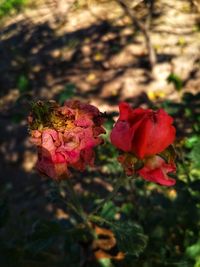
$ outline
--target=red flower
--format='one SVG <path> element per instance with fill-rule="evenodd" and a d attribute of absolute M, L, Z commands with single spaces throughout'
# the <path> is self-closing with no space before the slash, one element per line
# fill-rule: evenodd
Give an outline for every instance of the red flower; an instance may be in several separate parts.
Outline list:
<path fill-rule="evenodd" d="M 99 111 L 96 107 L 88 104 L 84 104 L 79 101 L 68 101 L 61 107 L 55 104 L 56 103 L 46 107 L 44 103 L 40 102 L 38 108 L 35 113 L 29 116 L 29 121 L 31 133 L 31 141 L 37 146 L 38 152 L 38 159 L 36 167 L 42 173 L 54 179 L 61 179 L 69 177 L 70 173 L 68 169 L 72 168 L 80 170 L 84 170 L 87 165 L 93 165 L 95 156 L 93 148 L 101 143 L 102 139 L 98 136 L 105 132 L 102 126 L 103 120 Z M 42 113 L 38 116 L 38 112 Z"/>
<path fill-rule="evenodd" d="M 163 185 L 170 186 L 175 184 L 175 180 L 167 176 L 171 172 L 175 172 L 176 168 L 174 161 L 173 151 L 168 148 L 173 142 L 175 138 L 175 129 L 173 125 L 173 118 L 168 115 L 162 108 L 157 111 L 154 111 L 150 109 L 141 109 L 143 108 L 132 109 L 127 103 L 123 102 L 119 105 L 120 113 L 119 119 L 112 130 L 110 138 L 113 145 L 123 151 L 118 158 L 118 160 L 122 165 L 127 175 L 129 176 L 137 173 L 146 180 L 154 182 Z M 160 152 L 167 157 L 166 161 L 159 156 Z"/>
<path fill-rule="evenodd" d="M 146 180 L 149 181 L 157 183 L 161 185 L 169 186 L 173 186 L 176 182 L 176 181 L 168 176 L 168 173 L 172 173 L 176 171 L 176 167 L 174 163 L 174 162 L 167 163 L 159 156 L 155 156 L 151 157 L 146 160 L 145 161 L 143 168 L 142 168 L 136 172 Z"/>
<path fill-rule="evenodd" d="M 157 110 L 159 111 L 154 111 L 150 109 L 141 109 L 143 108 L 132 109 L 127 103 L 123 102 L 119 104 L 120 115 L 118 120 L 113 129 L 110 136 L 112 144 L 123 151 L 128 152 L 134 153 L 138 158 L 142 159 L 147 156 L 151 156 L 161 152 L 167 148 L 171 144 L 172 144 L 175 138 L 175 129 L 172 124 L 174 120 L 162 109 Z"/>

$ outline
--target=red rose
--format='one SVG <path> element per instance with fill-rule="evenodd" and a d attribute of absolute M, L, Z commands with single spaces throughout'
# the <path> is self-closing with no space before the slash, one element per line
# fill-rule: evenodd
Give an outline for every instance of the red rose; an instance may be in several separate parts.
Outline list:
<path fill-rule="evenodd" d="M 147 156 L 151 156 L 161 152 L 167 148 L 171 144 L 172 144 L 175 138 L 175 129 L 173 125 L 172 126 L 173 120 L 171 116 L 170 116 L 162 109 L 155 111 L 151 109 L 141 109 L 143 108 L 132 109 L 127 103 L 123 102 L 119 104 L 120 115 L 118 120 L 113 128 L 110 136 L 112 144 L 123 151 L 128 152 L 134 153 L 138 158 L 142 159 Z"/>
<path fill-rule="evenodd" d="M 146 180 L 167 186 L 171 186 L 175 184 L 176 181 L 167 175 L 171 172 L 175 172 L 176 170 L 173 153 L 168 148 L 173 142 L 175 138 L 175 129 L 172 124 L 173 120 L 162 108 L 157 111 L 154 111 L 150 109 L 141 109 L 143 108 L 132 109 L 127 103 L 123 102 L 119 106 L 120 112 L 120 116 L 113 129 L 110 136 L 112 144 L 124 152 L 118 157 L 118 160 L 122 165 L 125 171 L 128 176 L 133 175 L 134 173 L 138 174 Z M 158 155 L 161 152 L 167 155 L 166 161 Z"/>
<path fill-rule="evenodd" d="M 176 171 L 176 167 L 174 163 L 174 162 L 167 163 L 159 156 L 154 156 L 152 157 L 151 157 L 146 160 L 145 161 L 143 168 L 142 168 L 136 172 L 146 180 L 157 183 L 161 185 L 169 186 L 173 186 L 176 182 L 176 181 L 168 176 L 168 173 L 173 173 Z"/>

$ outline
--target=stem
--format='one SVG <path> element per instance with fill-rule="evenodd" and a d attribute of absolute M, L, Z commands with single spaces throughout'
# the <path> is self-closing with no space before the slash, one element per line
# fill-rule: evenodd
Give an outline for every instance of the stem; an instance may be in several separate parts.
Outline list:
<path fill-rule="evenodd" d="M 70 195 L 70 200 L 72 201 L 66 201 L 63 199 L 61 199 L 75 214 L 79 216 L 79 217 L 82 221 L 84 226 L 86 227 L 93 238 L 96 238 L 96 236 L 93 230 L 89 221 L 89 217 L 84 211 L 80 203 L 76 193 L 72 184 L 70 180 L 68 180 L 70 179 L 66 180 L 66 184 L 68 192 Z M 56 184 L 59 185 L 59 183 Z"/>
<path fill-rule="evenodd" d="M 70 195 L 73 205 L 72 205 L 75 209 L 77 214 L 79 214 L 79 215 L 82 219 L 84 223 L 88 224 L 88 221 L 87 216 L 84 211 L 80 203 L 76 193 L 74 190 L 74 188 L 69 178 L 68 180 L 66 180 L 67 189 L 70 194 Z"/>
<path fill-rule="evenodd" d="M 132 175 L 134 176 L 130 177 L 130 179 L 128 179 L 128 182 L 131 195 L 130 193 L 130 199 L 134 204 L 135 200 L 135 196 L 134 195 L 135 191 L 135 187 L 133 183 L 134 183 L 134 178 L 135 180 L 137 176 L 136 175 Z"/>
<path fill-rule="evenodd" d="M 102 224 L 106 224 L 110 226 L 111 224 L 112 226 L 112 222 L 110 222 L 107 220 L 97 215 L 91 215 L 93 214 L 89 215 L 89 218 L 92 222 Z"/>
<path fill-rule="evenodd" d="M 114 198 L 119 190 L 123 183 L 122 174 L 121 174 L 117 180 L 114 187 L 113 191 L 100 203 L 92 213 L 92 214 L 96 214 L 107 202 Z"/>
<path fill-rule="evenodd" d="M 59 200 L 65 204 L 69 209 L 75 213 L 82 219 L 82 218 L 79 211 L 78 212 L 76 205 L 75 207 L 74 203 L 72 203 L 68 201 L 67 201 L 62 197 L 60 195 Z M 60 193 L 60 186 L 59 188 L 60 183 L 59 181 L 55 181 L 56 187 L 57 185 L 57 189 Z"/>

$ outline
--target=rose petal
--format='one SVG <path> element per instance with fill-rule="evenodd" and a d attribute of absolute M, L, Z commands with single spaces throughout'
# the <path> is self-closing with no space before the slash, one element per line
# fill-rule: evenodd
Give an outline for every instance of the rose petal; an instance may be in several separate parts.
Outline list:
<path fill-rule="evenodd" d="M 138 174 L 146 180 L 149 181 L 157 183 L 161 185 L 169 186 L 173 186 L 176 182 L 176 180 L 169 177 L 168 174 L 168 173 L 173 172 L 175 172 L 176 168 L 175 164 L 173 162 L 169 163 L 166 163 L 162 158 L 158 156 L 154 156 L 154 157 L 148 159 L 145 163 L 144 167 L 137 171 Z"/>

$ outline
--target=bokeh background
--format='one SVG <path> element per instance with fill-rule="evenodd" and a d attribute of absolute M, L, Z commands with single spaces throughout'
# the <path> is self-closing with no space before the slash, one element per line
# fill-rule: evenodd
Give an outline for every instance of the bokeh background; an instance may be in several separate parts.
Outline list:
<path fill-rule="evenodd" d="M 161 266 L 200 267 L 200 261 L 200 38 L 200 0 L 112 0 L 0 0 L 0 143 L 0 267 L 79 266 L 96 266 L 111 267 L 115 266 L 152 267 Z M 138 224 L 142 233 L 143 239 L 134 233 L 139 229 L 133 228 L 133 239 L 132 255 L 121 260 L 113 256 L 118 245 L 111 249 L 101 248 L 106 254 L 96 255 L 88 244 L 80 242 L 80 235 L 72 238 L 64 229 L 75 224 L 65 205 L 56 198 L 57 194 L 67 199 L 64 185 L 56 193 L 52 181 L 39 176 L 34 168 L 37 157 L 36 152 L 28 140 L 28 133 L 26 120 L 32 101 L 53 99 L 63 104 L 66 99 L 77 98 L 98 106 L 101 111 L 106 113 L 105 127 L 107 131 L 104 145 L 96 150 L 96 167 L 87 170 L 83 173 L 74 173 L 74 187 L 88 212 L 94 206 L 97 198 L 103 197 L 112 190 L 114 181 L 121 171 L 116 159 L 117 151 L 109 144 L 109 131 L 117 117 L 119 101 L 127 101 L 134 107 L 163 108 L 174 117 L 177 130 L 177 138 L 175 146 L 177 151 L 177 184 L 172 188 L 164 188 L 141 180 L 133 181 L 121 189 L 114 202 L 110 202 L 106 209 L 102 210 L 102 216 L 114 220 L 130 220 Z"/>

